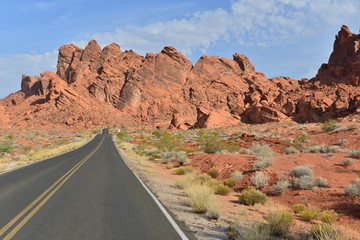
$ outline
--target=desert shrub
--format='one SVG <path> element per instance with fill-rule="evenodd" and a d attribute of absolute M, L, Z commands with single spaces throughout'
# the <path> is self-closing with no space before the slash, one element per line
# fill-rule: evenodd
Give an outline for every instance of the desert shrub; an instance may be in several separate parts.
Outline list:
<path fill-rule="evenodd" d="M 343 165 L 346 166 L 350 166 L 354 163 L 353 162 L 351 158 L 346 158 L 342 160 Z"/>
<path fill-rule="evenodd" d="M 215 132 L 209 134 L 203 133 L 205 132 L 201 132 L 199 133 L 199 137 L 196 141 L 200 144 L 203 151 L 210 154 L 219 152 L 225 149 L 226 142 L 224 140 L 219 137 L 219 133 Z"/>
<path fill-rule="evenodd" d="M 206 185 L 212 188 L 215 186 L 219 185 L 223 185 L 223 183 L 216 179 L 211 178 L 211 179 L 206 182 Z"/>
<path fill-rule="evenodd" d="M 322 188 L 327 188 L 331 187 L 328 183 L 327 179 L 326 179 L 322 177 L 318 177 L 314 182 L 315 186 Z"/>
<path fill-rule="evenodd" d="M 211 180 L 212 179 L 211 176 L 205 173 L 198 175 L 194 178 L 193 182 L 195 183 L 193 184 L 204 184 Z"/>
<path fill-rule="evenodd" d="M 262 172 L 259 171 L 254 174 L 256 175 L 251 176 L 251 178 L 250 179 L 253 185 L 259 188 L 262 188 L 268 186 L 269 176 L 266 174 Z"/>
<path fill-rule="evenodd" d="M 234 153 L 239 151 L 240 149 L 240 144 L 234 140 L 232 139 L 229 140 L 224 142 L 224 146 L 225 150 L 229 152 L 230 153 Z"/>
<path fill-rule="evenodd" d="M 236 179 L 238 181 L 242 180 L 243 176 L 243 172 L 239 171 L 236 171 L 232 173 L 231 176 L 232 179 Z"/>
<path fill-rule="evenodd" d="M 253 187 L 248 187 L 242 191 L 239 196 L 239 199 L 240 203 L 247 205 L 253 205 L 256 203 L 266 204 L 267 198 L 266 194 L 262 193 L 262 192 L 257 190 Z"/>
<path fill-rule="evenodd" d="M 281 195 L 285 193 L 288 189 L 290 185 L 289 181 L 286 179 L 280 179 L 277 183 L 273 185 L 272 192 L 275 195 Z"/>
<path fill-rule="evenodd" d="M 313 177 L 313 172 L 309 167 L 305 166 L 298 166 L 294 168 L 290 171 L 289 175 L 292 176 L 296 176 L 294 177 L 298 178 L 302 176 L 306 176 Z"/>
<path fill-rule="evenodd" d="M 219 204 L 214 198 L 209 201 L 208 202 L 206 206 L 207 210 L 207 214 L 210 218 L 215 219 L 219 219 L 221 213 L 220 209 Z"/>
<path fill-rule="evenodd" d="M 271 149 L 269 145 L 265 144 L 256 143 L 255 145 L 254 143 L 250 149 L 250 151 L 254 153 L 255 155 L 264 156 L 271 156 L 273 155 L 273 151 Z"/>
<path fill-rule="evenodd" d="M 303 132 L 303 133 L 299 135 L 295 138 L 294 142 L 298 144 L 303 144 L 309 142 L 309 137 L 307 133 L 305 132 Z"/>
<path fill-rule="evenodd" d="M 314 179 L 311 177 L 305 175 L 295 179 L 293 183 L 293 186 L 298 189 L 310 190 L 313 189 L 314 185 Z"/>
<path fill-rule="evenodd" d="M 311 231 L 314 236 L 317 240 L 340 240 L 339 235 L 337 231 L 332 225 L 326 223 L 322 223 L 320 224 L 316 224 L 311 227 Z M 343 240 L 342 238 L 341 240 Z"/>
<path fill-rule="evenodd" d="M 254 165 L 254 169 L 257 170 L 264 169 L 268 167 L 272 166 L 273 158 L 272 156 L 256 156 L 256 159 Z"/>
<path fill-rule="evenodd" d="M 186 165 L 190 163 L 190 160 L 189 160 L 186 152 L 184 151 L 179 151 L 181 152 L 177 152 L 176 157 L 176 161 L 181 165 Z"/>
<path fill-rule="evenodd" d="M 290 212 L 286 210 L 279 210 L 275 211 L 272 211 L 265 216 L 265 220 L 269 223 L 271 234 L 277 236 L 285 236 L 289 231 L 289 229 L 292 224 L 293 217 L 294 217 L 293 213 Z"/>
<path fill-rule="evenodd" d="M 299 150 L 292 146 L 288 147 L 283 151 L 287 154 L 298 154 L 299 152 Z"/>
<path fill-rule="evenodd" d="M 214 193 L 212 189 L 204 185 L 190 185 L 189 187 L 185 189 L 185 192 L 189 199 L 190 206 L 193 208 L 196 213 L 206 213 L 209 203 L 209 202 L 214 201 Z"/>
<path fill-rule="evenodd" d="M 153 145 L 157 148 L 162 151 L 175 151 L 179 149 L 183 144 L 183 141 L 182 141 L 184 137 L 180 134 L 173 134 L 167 131 L 159 131 L 158 137 L 158 139 Z"/>
<path fill-rule="evenodd" d="M 225 180 L 224 184 L 229 187 L 234 187 L 238 182 L 238 180 L 233 178 L 229 178 Z"/>
<path fill-rule="evenodd" d="M 217 168 L 210 168 L 207 173 L 208 174 L 213 178 L 217 178 L 219 176 L 220 172 Z"/>
<path fill-rule="evenodd" d="M 256 155 L 255 154 L 251 149 L 244 148 L 241 148 L 239 151 L 239 154 Z"/>
<path fill-rule="evenodd" d="M 360 159 L 360 151 L 356 152 L 353 154 L 353 156 L 354 158 L 359 159 Z"/>
<path fill-rule="evenodd" d="M 7 153 L 11 153 L 14 147 L 11 141 L 0 141 L 0 153 L 2 152 Z"/>
<path fill-rule="evenodd" d="M 176 158 L 176 154 L 178 154 L 174 151 L 171 151 L 167 152 L 162 152 L 161 154 L 161 158 L 165 160 L 166 164 L 167 163 L 174 161 Z"/>
<path fill-rule="evenodd" d="M 296 213 L 299 213 L 307 209 L 307 206 L 304 204 L 295 204 L 292 206 L 292 210 Z"/>
<path fill-rule="evenodd" d="M 268 240 L 272 239 L 271 232 L 271 230 L 269 224 L 261 223 L 255 223 L 257 224 L 253 224 L 249 227 L 245 227 L 241 228 L 240 232 L 241 238 L 239 239 L 248 240 Z"/>
<path fill-rule="evenodd" d="M 176 169 L 175 168 L 175 173 L 178 175 L 184 175 L 188 173 L 194 172 L 194 168 L 192 167 L 180 167 Z"/>
<path fill-rule="evenodd" d="M 330 119 L 326 121 L 322 124 L 322 129 L 326 132 L 332 131 L 339 127 L 337 124 L 337 121 L 333 119 Z"/>
<path fill-rule="evenodd" d="M 300 212 L 300 214 L 303 220 L 308 221 L 314 220 L 318 218 L 320 211 L 319 209 L 315 208 L 308 208 Z"/>
<path fill-rule="evenodd" d="M 123 129 L 123 130 L 117 133 L 116 134 L 117 139 L 121 142 L 125 141 L 129 141 L 130 140 L 130 136 L 126 129 Z"/>
<path fill-rule="evenodd" d="M 346 186 L 344 189 L 346 194 L 350 196 L 360 196 L 360 178 L 356 179 L 350 186 Z"/>
<path fill-rule="evenodd" d="M 182 189 L 185 189 L 194 184 L 195 174 L 192 172 L 186 174 L 185 175 L 183 178 L 177 180 L 175 184 L 176 184 L 176 186 Z"/>
<path fill-rule="evenodd" d="M 315 146 L 311 146 L 304 150 L 303 152 L 308 153 L 336 153 L 341 151 L 342 150 L 338 147 L 340 146 L 330 146 L 322 145 L 319 145 Z"/>
<path fill-rule="evenodd" d="M 337 213 L 333 210 L 325 210 L 321 212 L 319 216 L 319 219 L 324 223 L 332 224 L 333 223 L 337 220 L 339 216 L 338 213 Z"/>
<path fill-rule="evenodd" d="M 220 195 L 228 195 L 232 190 L 231 188 L 222 184 L 219 184 L 215 185 L 211 188 L 214 190 L 215 194 Z"/>
<path fill-rule="evenodd" d="M 344 146 L 343 145 L 348 142 L 348 140 L 346 139 L 341 139 L 341 141 L 340 139 L 338 143 L 336 143 L 340 146 Z"/>

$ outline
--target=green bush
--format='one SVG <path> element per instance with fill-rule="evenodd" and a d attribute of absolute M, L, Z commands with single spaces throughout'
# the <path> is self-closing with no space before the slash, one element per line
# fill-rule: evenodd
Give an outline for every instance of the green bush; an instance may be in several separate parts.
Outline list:
<path fill-rule="evenodd" d="M 339 127 L 337 124 L 337 121 L 333 119 L 330 119 L 326 121 L 322 124 L 322 129 L 326 132 L 332 131 Z"/>
<path fill-rule="evenodd" d="M 315 208 L 308 208 L 300 212 L 301 217 L 306 221 L 309 221 L 317 219 L 319 215 L 320 211 L 319 209 Z"/>
<path fill-rule="evenodd" d="M 220 195 L 228 195 L 232 190 L 231 188 L 222 184 L 217 184 L 219 185 L 215 185 L 211 188 L 214 190 L 215 194 Z"/>
<path fill-rule="evenodd" d="M 210 168 L 207 173 L 209 175 L 213 178 L 217 178 L 219 176 L 220 172 L 217 168 Z"/>
<path fill-rule="evenodd" d="M 117 133 L 116 134 L 117 139 L 121 142 L 126 141 L 127 141 L 131 138 L 130 137 L 127 131 L 125 129 Z"/>
<path fill-rule="evenodd" d="M 4 152 L 5 153 L 11 153 L 14 147 L 13 146 L 12 142 L 10 141 L 0 141 L 0 153 Z"/>
<path fill-rule="evenodd" d="M 304 204 L 295 204 L 292 206 L 292 210 L 296 213 L 299 213 L 307 209 L 307 206 Z"/>
<path fill-rule="evenodd" d="M 289 175 L 291 176 L 295 176 L 297 178 L 304 176 L 314 177 L 313 176 L 313 172 L 309 167 L 303 166 L 298 166 L 294 168 L 290 171 Z"/>
<path fill-rule="evenodd" d="M 272 211 L 268 214 L 265 217 L 265 219 L 269 224 L 272 235 L 279 236 L 285 236 L 289 231 L 290 226 L 292 225 L 292 221 L 294 217 L 293 213 L 289 212 L 285 210 L 278 210 L 276 211 Z"/>
<path fill-rule="evenodd" d="M 240 193 L 239 198 L 240 203 L 247 205 L 253 205 L 257 203 L 265 204 L 267 200 L 267 198 L 266 194 L 262 193 L 262 192 L 257 190 L 253 187 L 249 187 L 245 189 Z"/>
<path fill-rule="evenodd" d="M 219 152 L 223 150 L 225 150 L 226 144 L 225 140 L 220 138 L 218 133 L 215 132 L 210 134 L 207 134 L 203 132 L 201 132 L 199 133 L 199 137 L 197 140 L 201 147 L 204 152 L 207 153 L 211 154 Z"/>
<path fill-rule="evenodd" d="M 194 168 L 192 167 L 180 167 L 176 169 L 175 168 L 175 173 L 178 175 L 184 175 L 188 173 L 194 172 Z"/>
<path fill-rule="evenodd" d="M 331 224 L 335 222 L 338 218 L 339 217 L 338 213 L 337 213 L 333 210 L 325 210 L 321 212 L 319 217 L 322 222 L 324 223 Z"/>
<path fill-rule="evenodd" d="M 238 183 L 238 180 L 233 178 L 229 178 L 225 180 L 224 184 L 227 186 L 232 188 L 233 187 Z"/>

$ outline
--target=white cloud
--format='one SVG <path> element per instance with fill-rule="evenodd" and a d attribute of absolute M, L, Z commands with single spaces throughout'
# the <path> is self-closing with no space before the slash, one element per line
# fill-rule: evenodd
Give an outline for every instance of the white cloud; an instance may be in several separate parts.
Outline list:
<path fill-rule="evenodd" d="M 46 70 L 55 71 L 57 62 L 57 50 L 52 52 L 47 52 L 43 54 L 34 53 L 24 54 L 0 55 L 0 98 L 4 97 L 10 93 L 20 90 L 20 86 L 22 74 L 31 75 L 38 75 Z"/>
<path fill-rule="evenodd" d="M 142 26 L 129 26 L 117 29 L 112 32 L 94 34 L 90 36 L 95 39 L 103 46 L 115 42 L 119 44 L 126 49 L 132 48 L 141 54 L 151 51 L 159 51 L 164 45 L 173 45 L 185 54 L 190 55 L 193 51 L 206 50 L 220 41 L 229 40 L 242 44 L 249 45 L 268 46 L 296 41 L 297 38 L 313 34 L 322 28 L 331 27 L 339 27 L 343 24 L 356 24 L 360 10 L 360 2 L 356 0 L 345 0 L 341 1 L 333 0 L 251 0 L 238 0 L 231 4 L 230 11 L 220 8 L 210 11 L 196 12 L 191 17 Z"/>

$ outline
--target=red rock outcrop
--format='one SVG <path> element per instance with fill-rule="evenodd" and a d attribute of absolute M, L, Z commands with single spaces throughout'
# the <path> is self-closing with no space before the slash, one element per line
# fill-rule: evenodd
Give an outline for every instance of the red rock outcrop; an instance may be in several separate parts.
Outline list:
<path fill-rule="evenodd" d="M 323 64 L 319 70 L 316 79 L 318 79 L 323 83 L 329 84 L 334 83 L 341 83 L 348 84 L 356 86 L 360 86 L 360 34 L 353 34 L 347 26 L 343 25 L 336 38 L 334 45 L 333 53 L 331 55 L 327 64 Z"/>
<path fill-rule="evenodd" d="M 186 129 L 191 127 L 212 128 L 237 125 L 241 122 L 252 123 L 281 122 L 315 122 L 359 112 L 360 102 L 359 79 L 360 75 L 359 36 L 350 32 L 347 27 L 343 26 L 334 43 L 334 51 L 331 55 L 328 64 L 323 64 L 316 77 L 310 80 L 305 79 L 300 81 L 284 77 L 266 78 L 264 74 L 255 71 L 255 67 L 246 56 L 236 53 L 232 59 L 202 56 L 195 66 L 182 54 L 172 47 L 166 47 L 158 54 L 150 53 L 143 57 L 131 51 L 122 52 L 118 44 L 112 44 L 102 49 L 93 39 L 84 50 L 71 44 L 60 47 L 56 73 L 46 72 L 34 77 L 23 75 L 21 90 L 0 101 L 0 114 L 4 116 L 0 122 L 3 126 L 16 127 L 54 127 L 60 125 L 78 128 L 90 128 L 104 126 L 133 125 L 145 125 L 149 127 Z"/>

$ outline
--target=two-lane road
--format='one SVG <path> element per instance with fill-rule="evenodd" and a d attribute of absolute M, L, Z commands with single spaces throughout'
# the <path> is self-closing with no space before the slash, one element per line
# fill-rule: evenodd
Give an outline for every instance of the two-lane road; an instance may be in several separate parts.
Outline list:
<path fill-rule="evenodd" d="M 0 239 L 52 240 L 77 239 L 97 239 L 101 240 L 114 239 L 181 239 L 194 238 L 187 233 L 187 238 L 182 230 L 178 229 L 179 224 L 171 224 L 166 216 L 134 175 L 125 164 L 115 147 L 111 137 L 105 129 L 102 134 L 97 135 L 94 139 L 84 146 L 72 152 L 7 173 L 0 176 Z"/>

